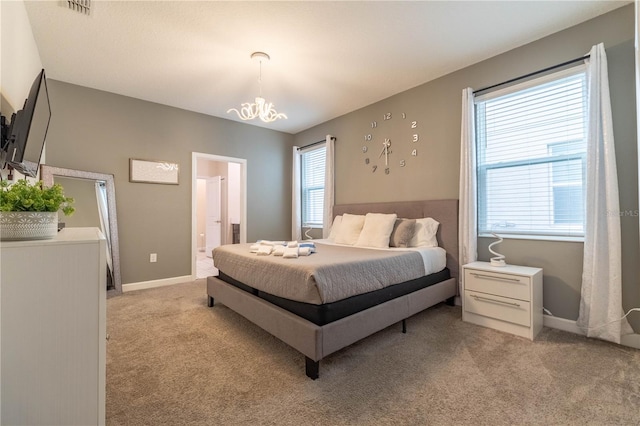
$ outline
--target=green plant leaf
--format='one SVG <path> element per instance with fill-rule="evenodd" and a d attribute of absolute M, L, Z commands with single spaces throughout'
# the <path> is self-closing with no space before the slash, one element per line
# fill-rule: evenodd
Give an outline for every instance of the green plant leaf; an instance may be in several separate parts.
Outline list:
<path fill-rule="evenodd" d="M 66 215 L 71 215 L 75 210 L 73 206 L 74 201 L 72 197 L 65 197 L 63 187 L 59 184 L 55 184 L 50 187 L 45 187 L 42 181 L 31 183 L 25 179 L 21 179 L 11 184 L 6 181 L 0 181 L 0 211 L 6 212 L 13 211 L 54 212 L 60 210 Z"/>

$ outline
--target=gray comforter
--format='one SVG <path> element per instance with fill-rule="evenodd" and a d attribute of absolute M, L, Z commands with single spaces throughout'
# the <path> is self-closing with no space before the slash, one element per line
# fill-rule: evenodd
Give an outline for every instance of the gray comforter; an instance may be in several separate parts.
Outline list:
<path fill-rule="evenodd" d="M 421 277 L 425 275 L 424 261 L 419 253 L 407 251 L 379 250 L 316 243 L 316 253 L 294 259 L 271 255 L 267 256 L 258 256 L 250 251 L 251 244 L 237 244 L 220 246 L 213 251 L 214 266 L 227 275 L 245 284 L 273 295 L 297 301 L 315 304 L 328 303 Z"/>

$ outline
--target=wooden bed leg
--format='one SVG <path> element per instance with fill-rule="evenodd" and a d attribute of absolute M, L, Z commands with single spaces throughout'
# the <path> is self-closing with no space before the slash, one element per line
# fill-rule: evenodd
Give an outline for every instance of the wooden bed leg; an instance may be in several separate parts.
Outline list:
<path fill-rule="evenodd" d="M 406 319 L 403 319 L 402 322 L 402 333 L 406 334 Z"/>
<path fill-rule="evenodd" d="M 313 380 L 316 380 L 319 376 L 319 361 L 314 361 L 308 357 L 305 357 L 305 363 L 306 375 Z"/>
<path fill-rule="evenodd" d="M 449 297 L 451 298 L 446 299 L 446 304 L 450 306 L 455 306 L 455 296 Z"/>
<path fill-rule="evenodd" d="M 213 307 L 214 305 L 214 298 L 210 296 L 208 296 L 208 307 Z"/>

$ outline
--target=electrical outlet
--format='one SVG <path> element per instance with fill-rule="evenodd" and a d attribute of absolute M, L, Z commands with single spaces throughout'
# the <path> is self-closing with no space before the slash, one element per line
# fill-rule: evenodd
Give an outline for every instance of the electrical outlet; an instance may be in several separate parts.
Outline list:
<path fill-rule="evenodd" d="M 153 263 L 157 262 L 157 254 L 155 253 L 151 253 L 150 256 L 150 262 Z"/>

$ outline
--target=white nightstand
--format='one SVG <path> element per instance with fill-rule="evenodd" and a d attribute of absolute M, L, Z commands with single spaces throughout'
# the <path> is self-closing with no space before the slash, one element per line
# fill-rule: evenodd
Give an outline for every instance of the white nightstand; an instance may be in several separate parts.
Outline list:
<path fill-rule="evenodd" d="M 488 262 L 473 262 L 463 266 L 464 285 L 463 306 L 463 321 L 492 328 L 527 338 L 533 340 L 543 327 L 543 270 L 539 268 L 509 265 L 501 267 L 493 266 Z"/>

